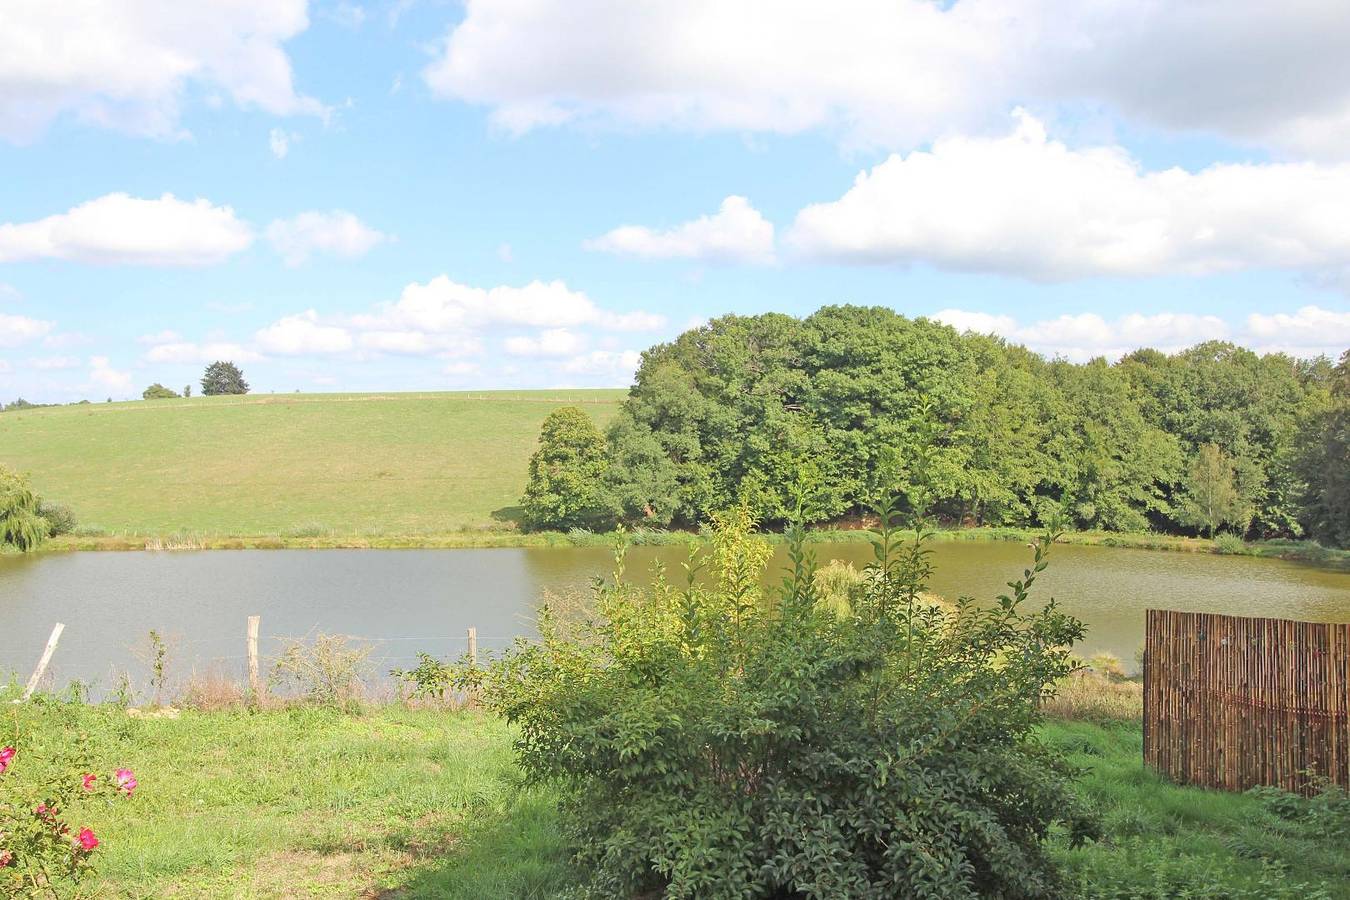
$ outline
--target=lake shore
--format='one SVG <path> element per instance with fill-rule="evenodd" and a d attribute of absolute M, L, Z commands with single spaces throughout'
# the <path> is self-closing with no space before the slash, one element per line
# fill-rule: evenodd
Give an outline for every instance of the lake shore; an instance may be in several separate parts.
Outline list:
<path fill-rule="evenodd" d="M 79 533 L 55 538 L 43 545 L 40 552 L 89 551 L 308 549 L 446 549 L 564 547 L 613 547 L 616 533 L 568 532 L 523 532 L 515 529 L 486 527 L 434 533 L 342 533 L 320 529 L 305 529 L 288 533 L 240 535 L 182 532 L 167 534 L 124 533 L 116 534 Z M 1271 540 L 1239 543 L 1152 533 L 1076 531 L 1064 533 L 1059 542 L 1073 545 L 1263 557 L 1302 562 L 1339 570 L 1350 570 L 1350 550 L 1329 549 L 1311 541 Z M 982 541 L 1031 542 L 1041 533 L 1034 529 L 1006 527 L 936 528 L 932 539 L 939 541 Z M 639 529 L 627 533 L 632 546 L 676 546 L 703 539 L 695 532 Z M 861 542 L 875 538 L 875 532 L 861 528 L 823 528 L 808 532 L 812 543 Z M 782 533 L 771 532 L 764 535 L 776 543 L 784 540 Z"/>

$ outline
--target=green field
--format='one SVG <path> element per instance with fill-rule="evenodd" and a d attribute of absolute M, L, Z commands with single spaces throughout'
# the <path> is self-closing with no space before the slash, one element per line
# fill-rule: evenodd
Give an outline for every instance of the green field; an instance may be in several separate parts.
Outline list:
<path fill-rule="evenodd" d="M 624 390 L 576 390 L 568 391 L 384 394 L 257 395 L 69 406 L 0 413 L 0 464 L 28 473 L 41 496 L 72 506 L 82 526 L 120 536 L 191 534 L 205 537 L 270 535 L 284 537 L 423 535 L 510 528 L 542 419 L 560 405 L 577 404 L 603 426 L 615 413 Z"/>
<path fill-rule="evenodd" d="M 82 809 L 78 825 L 92 827 L 101 840 L 98 881 L 90 897 L 215 897 L 546 898 L 559 896 L 579 880 L 562 842 L 553 792 L 525 785 L 512 757 L 512 728 L 487 714 L 385 705 L 354 715 L 324 708 L 183 710 L 177 718 L 133 719 L 122 708 L 45 701 L 12 708 L 0 688 L 7 713 L 0 720 L 0 744 L 12 742 L 33 759 L 51 758 L 78 737 L 107 765 L 133 768 L 141 784 L 134 799 Z M 1079 789 L 1100 812 L 1106 828 L 1102 840 L 1074 851 L 1057 835 L 1049 843 L 1074 883 L 1070 896 L 1096 898 L 1350 898 L 1350 853 L 1345 852 L 1344 812 L 1317 817 L 1306 803 L 1283 813 L 1258 797 L 1173 786 L 1142 767 L 1139 725 L 1051 721 L 1043 728 L 1043 740 L 1062 747 L 1084 772 Z"/>

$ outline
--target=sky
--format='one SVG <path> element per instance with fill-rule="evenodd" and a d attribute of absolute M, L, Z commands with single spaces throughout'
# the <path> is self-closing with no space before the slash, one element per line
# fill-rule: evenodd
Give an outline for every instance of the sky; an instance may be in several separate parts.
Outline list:
<path fill-rule="evenodd" d="M 1012 339 L 1048 355 L 1083 360 L 1149 346 L 1171 351 L 1213 338 L 1307 358 L 1350 348 L 1350 5 L 1341 0 L 1155 2 L 1023 0 L 651 0 L 368 0 L 3 0 L 0 4 L 0 402 L 135 398 L 153 381 L 181 390 L 216 358 L 236 361 L 256 391 L 364 391 L 627 386 L 644 349 L 724 313 L 806 315 L 825 304 L 873 304 Z"/>

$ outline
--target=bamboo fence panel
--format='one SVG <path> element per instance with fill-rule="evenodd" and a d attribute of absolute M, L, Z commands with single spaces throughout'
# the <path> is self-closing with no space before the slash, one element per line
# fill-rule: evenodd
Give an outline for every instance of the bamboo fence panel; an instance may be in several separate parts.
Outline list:
<path fill-rule="evenodd" d="M 1256 785 L 1270 785 L 1297 792 L 1308 790 L 1315 775 L 1350 788 L 1350 624 L 1330 624 L 1151 609 L 1147 611 L 1144 668 L 1144 757 L 1147 765 L 1179 782 L 1240 792 Z"/>

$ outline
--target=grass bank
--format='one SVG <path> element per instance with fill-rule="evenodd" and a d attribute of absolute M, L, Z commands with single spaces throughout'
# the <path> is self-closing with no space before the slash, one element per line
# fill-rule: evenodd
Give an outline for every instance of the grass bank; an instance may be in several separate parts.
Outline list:
<path fill-rule="evenodd" d="M 546 789 L 526 787 L 512 761 L 510 727 L 480 712 L 379 706 L 354 715 L 323 708 L 184 710 L 175 717 L 133 718 L 120 708 L 45 701 L 21 707 L 3 706 L 0 743 L 14 741 L 27 753 L 83 735 L 99 758 L 135 769 L 141 784 L 133 801 L 91 808 L 87 823 L 100 836 L 100 878 L 92 894 L 103 897 L 217 897 L 544 898 L 560 896 L 578 880 L 560 836 L 554 798 Z M 1052 721 L 1042 729 L 1042 739 L 1065 749 L 1084 773 L 1079 788 L 1101 812 L 1107 830 L 1103 841 L 1073 850 L 1056 837 L 1051 844 L 1076 886 L 1074 896 L 1110 898 L 1350 898 L 1350 852 L 1330 824 L 1252 795 L 1236 795 L 1174 786 L 1141 765 L 1141 733 L 1136 721 L 1110 721 L 1123 705 L 1106 708 L 1101 722 Z"/>

